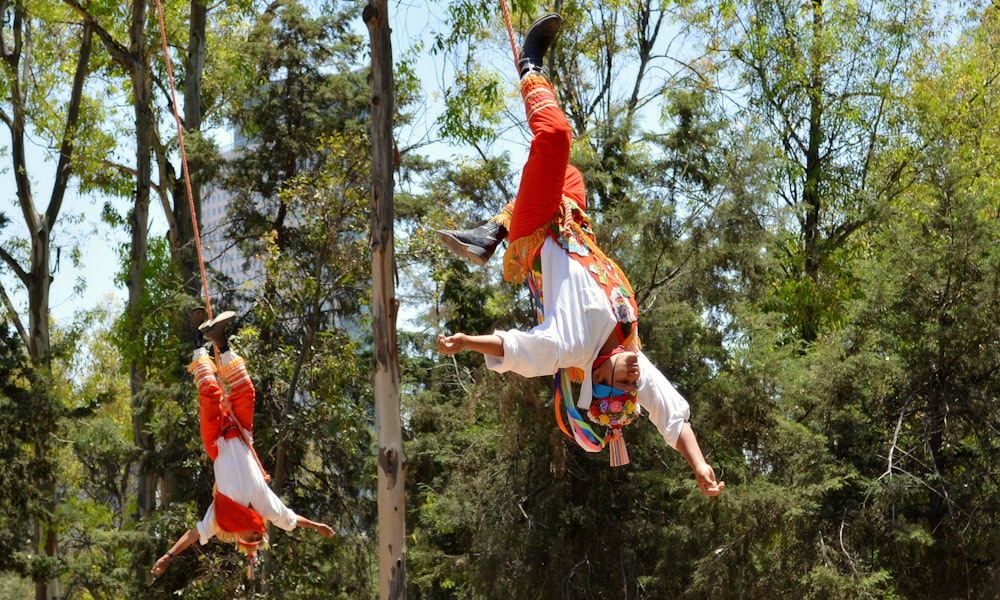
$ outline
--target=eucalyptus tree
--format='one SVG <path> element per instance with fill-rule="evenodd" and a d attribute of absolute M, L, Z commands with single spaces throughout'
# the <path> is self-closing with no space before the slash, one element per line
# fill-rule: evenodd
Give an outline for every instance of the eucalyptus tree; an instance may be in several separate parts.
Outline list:
<path fill-rule="evenodd" d="M 80 182 L 81 191 L 92 187 L 101 174 L 92 165 L 78 159 L 107 144 L 107 137 L 98 125 L 102 117 L 101 102 L 94 98 L 89 78 L 99 57 L 93 50 L 93 30 L 60 5 L 45 3 L 0 2 L 0 51 L 2 55 L 0 62 L 0 118 L 9 134 L 8 170 L 16 184 L 12 192 L 14 203 L 20 210 L 25 230 L 21 235 L 7 230 L 0 254 L 4 271 L 15 283 L 12 287 L 6 278 L 0 287 L 7 322 L 12 323 L 24 341 L 24 348 L 39 376 L 33 379 L 40 395 L 51 384 L 53 358 L 49 316 L 51 283 L 58 266 L 61 247 L 56 247 L 53 261 L 55 235 L 73 180 Z M 30 560 L 23 565 L 32 573 L 37 598 L 44 598 L 62 568 L 56 556 L 59 526 L 55 520 L 57 483 L 52 463 L 53 436 L 58 429 L 59 416 L 58 403 L 45 410 L 39 404 L 41 419 L 33 444 L 37 469 L 27 483 L 40 489 L 45 497 L 39 513 L 33 515 Z M 36 184 L 46 180 L 51 181 L 45 206 L 40 205 Z M 6 229 L 16 221 L 4 214 L 0 221 Z M 54 174 L 43 161 L 50 157 L 55 160 Z M 70 245 L 67 255 L 73 261 L 80 256 Z M 39 153 L 31 152 L 33 142 Z"/>
<path fill-rule="evenodd" d="M 135 148 L 134 165 L 109 170 L 109 179 L 116 182 L 118 191 L 127 197 L 131 191 L 132 203 L 128 210 L 127 222 L 130 235 L 126 282 L 129 292 L 127 311 L 131 331 L 126 340 L 144 340 L 143 316 L 149 308 L 146 293 L 150 219 L 149 208 L 153 183 L 152 152 L 156 114 L 154 107 L 152 74 L 150 67 L 150 53 L 146 36 L 148 2 L 116 3 L 109 6 L 82 5 L 74 0 L 66 0 L 66 4 L 75 10 L 94 32 L 112 60 L 111 73 L 127 80 L 134 121 Z M 153 448 L 153 442 L 146 424 L 149 416 L 138 400 L 148 377 L 148 365 L 140 351 L 128 359 L 130 388 L 133 399 L 133 435 L 136 445 L 145 451 Z M 137 495 L 137 518 L 151 517 L 155 504 L 156 479 L 150 475 L 148 467 L 141 463 L 138 468 Z"/>

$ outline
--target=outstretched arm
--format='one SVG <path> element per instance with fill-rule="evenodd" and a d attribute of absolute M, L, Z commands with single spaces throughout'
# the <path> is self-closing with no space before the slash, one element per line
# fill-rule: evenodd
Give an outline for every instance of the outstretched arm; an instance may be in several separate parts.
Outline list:
<path fill-rule="evenodd" d="M 444 354 L 453 355 L 462 350 L 472 350 L 484 355 L 504 357 L 504 346 L 502 338 L 496 334 L 484 335 L 468 335 L 460 332 L 449 335 L 440 334 L 437 343 L 438 350 Z"/>
<path fill-rule="evenodd" d="M 325 524 L 312 521 L 297 514 L 296 525 L 298 527 L 303 527 L 315 530 L 324 537 L 330 538 L 334 537 L 335 533 L 332 528 Z"/>
<path fill-rule="evenodd" d="M 158 559 L 151 571 L 155 575 L 159 575 L 164 572 L 174 556 L 178 555 L 186 549 L 200 537 L 197 529 L 190 529 L 178 539 L 169 551 Z"/>
<path fill-rule="evenodd" d="M 694 471 L 698 488 L 707 496 L 718 496 L 723 490 L 726 483 L 717 480 L 713 469 L 704 458 L 694 433 L 689 423 L 685 422 L 677 442 L 676 448 L 684 457 Z"/>

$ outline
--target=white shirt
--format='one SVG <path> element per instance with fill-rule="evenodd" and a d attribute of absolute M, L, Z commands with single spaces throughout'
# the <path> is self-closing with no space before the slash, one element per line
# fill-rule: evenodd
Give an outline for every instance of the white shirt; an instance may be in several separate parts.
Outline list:
<path fill-rule="evenodd" d="M 217 491 L 225 495 L 243 506 L 250 506 L 264 518 L 284 530 L 295 529 L 298 516 L 280 500 L 267 484 L 260 469 L 249 448 L 240 437 L 227 439 L 221 438 L 217 439 L 218 454 L 214 464 Z M 214 500 L 197 526 L 201 544 L 206 544 L 218 531 L 215 519 L 215 504 Z"/>
<path fill-rule="evenodd" d="M 552 238 L 548 237 L 542 246 L 541 259 L 545 316 L 543 322 L 526 332 L 515 330 L 498 330 L 493 332 L 503 340 L 504 357 L 485 356 L 486 367 L 497 372 L 514 372 L 526 377 L 551 376 L 560 368 L 579 367 L 586 375 L 580 390 L 577 405 L 585 410 L 590 406 L 592 395 L 591 367 L 601 348 L 616 326 L 616 320 L 605 292 L 579 262 L 575 260 Z M 637 385 L 637 402 L 647 413 L 668 445 L 675 448 L 683 426 L 690 416 L 689 404 L 641 351 L 639 357 L 640 376 Z"/>

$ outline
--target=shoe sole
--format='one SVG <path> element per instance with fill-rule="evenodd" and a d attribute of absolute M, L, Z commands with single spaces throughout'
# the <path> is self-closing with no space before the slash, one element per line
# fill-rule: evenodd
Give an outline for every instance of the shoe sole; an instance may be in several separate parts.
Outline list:
<path fill-rule="evenodd" d="M 479 249 L 479 247 L 464 243 L 455 238 L 439 232 L 437 232 L 439 238 L 445 246 L 455 254 L 472 262 L 480 266 L 485 265 L 489 257 L 485 257 L 473 251 L 473 248 Z"/>
<path fill-rule="evenodd" d="M 230 310 L 231 311 L 225 311 L 216 316 L 212 319 L 201 324 L 198 328 L 203 334 L 209 331 L 216 325 L 224 324 L 231 320 L 235 317 L 236 313 Z"/>

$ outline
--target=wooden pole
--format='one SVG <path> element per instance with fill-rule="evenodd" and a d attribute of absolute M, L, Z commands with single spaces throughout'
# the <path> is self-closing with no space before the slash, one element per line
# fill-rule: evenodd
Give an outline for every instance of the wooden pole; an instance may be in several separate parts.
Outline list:
<path fill-rule="evenodd" d="M 378 450 L 378 505 L 380 596 L 381 600 L 397 600 L 406 598 L 404 456 L 400 420 L 399 365 L 396 329 L 398 302 L 394 295 L 395 272 L 394 257 L 393 165 L 394 145 L 392 136 L 394 105 L 394 91 L 388 8 L 386 0 L 370 0 L 362 14 L 369 31 L 371 40 L 372 190 L 371 201 L 372 299 L 371 303 L 374 335 L 374 386 Z"/>

